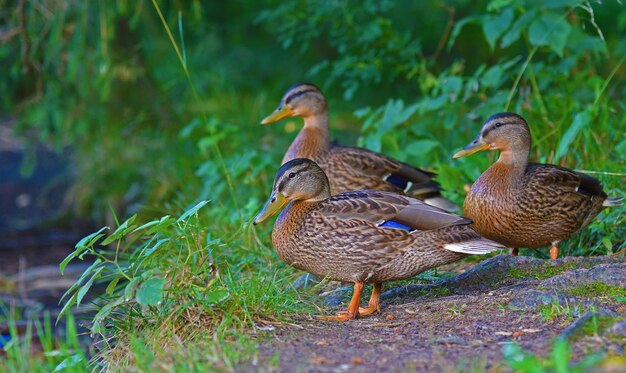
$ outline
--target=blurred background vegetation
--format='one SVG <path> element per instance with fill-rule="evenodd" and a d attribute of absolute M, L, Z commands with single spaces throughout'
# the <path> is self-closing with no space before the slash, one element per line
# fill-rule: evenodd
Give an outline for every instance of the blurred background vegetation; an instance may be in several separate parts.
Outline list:
<path fill-rule="evenodd" d="M 258 122 L 275 108 L 285 90 L 295 82 L 310 81 L 323 89 L 329 103 L 332 135 L 343 144 L 357 144 L 437 172 L 448 196 L 461 206 L 465 189 L 494 159 L 483 154 L 452 162 L 450 155 L 474 138 L 486 117 L 502 110 L 518 112 L 528 120 L 534 137 L 531 159 L 594 172 L 611 195 L 623 195 L 626 149 L 626 9 L 620 1 L 533 0 L 451 1 L 343 1 L 282 0 L 210 2 L 192 1 L 154 1 L 0 0 L 0 81 L 2 122 L 15 121 L 14 132 L 33 146 L 41 142 L 59 152 L 70 152 L 73 181 L 70 196 L 73 212 L 113 227 L 119 219 L 139 213 L 137 222 L 180 213 L 203 200 L 211 201 L 199 211 L 199 250 L 211 250 L 211 261 L 227 268 L 231 278 L 273 277 L 276 265 L 285 270 L 269 247 L 269 224 L 256 231 L 247 225 L 269 192 L 274 173 L 288 145 L 302 125 L 294 118 L 269 127 L 259 127 Z M 625 247 L 624 207 L 603 212 L 584 232 L 563 245 L 563 254 L 592 255 L 617 252 Z M 229 311 L 244 320 L 270 311 L 265 299 L 254 309 L 236 305 Z M 163 252 L 162 261 L 154 260 L 155 274 L 174 282 L 170 267 L 175 258 Z M 120 247 L 130 256 L 148 238 L 135 236 Z M 37 160 L 34 150 L 22 168 L 28 174 Z M 183 233 L 165 230 L 157 233 L 175 236 Z M 541 250 L 531 255 L 546 256 Z M 171 241 L 169 247 L 184 244 Z"/>
<path fill-rule="evenodd" d="M 171 202 L 186 207 L 196 199 L 227 200 L 226 172 L 236 190 L 237 206 L 251 207 L 239 216 L 246 219 L 266 193 L 279 158 L 301 124 L 297 122 L 260 129 L 256 122 L 275 107 L 285 89 L 295 82 L 312 81 L 323 88 L 328 98 L 334 136 L 344 143 L 356 143 L 441 173 L 440 180 L 452 198 L 461 204 L 464 184 L 472 182 L 491 160 L 481 155 L 452 163 L 450 154 L 475 136 L 481 122 L 496 111 L 509 110 L 525 115 L 532 127 L 534 140 L 533 159 L 575 168 L 609 172 L 623 172 L 625 152 L 624 69 L 626 13 L 619 1 L 587 2 L 562 0 L 546 1 L 437 2 L 351 1 L 316 2 L 312 1 L 237 1 L 226 4 L 177 1 L 165 2 L 160 6 L 189 72 L 188 80 L 152 2 L 119 0 L 111 2 L 45 1 L 3 1 L 2 69 L 1 73 L 2 112 L 18 121 L 15 129 L 33 142 L 42 141 L 58 150 L 70 149 L 76 179 L 71 193 L 77 212 L 102 220 L 112 207 L 122 216 L 142 209 L 163 212 Z M 623 176 L 601 177 L 609 189 L 621 184 Z M 36 158 L 22 167 L 28 172 Z M 215 209 L 235 207 L 216 203 Z"/>

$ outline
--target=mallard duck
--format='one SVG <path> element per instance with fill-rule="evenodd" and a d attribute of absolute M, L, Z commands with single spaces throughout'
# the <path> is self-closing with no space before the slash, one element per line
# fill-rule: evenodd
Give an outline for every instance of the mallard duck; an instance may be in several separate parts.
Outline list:
<path fill-rule="evenodd" d="M 326 101 L 321 91 L 315 85 L 304 83 L 291 86 L 284 95 L 277 109 L 270 115 L 261 121 L 262 125 L 273 123 L 287 117 L 303 117 L 304 126 L 292 143 L 283 157 L 282 164 L 295 158 L 309 158 L 318 163 L 329 177 L 332 193 L 336 194 L 352 190 L 365 189 L 382 190 L 405 194 L 423 200 L 429 204 L 451 211 L 457 209 L 455 204 L 441 196 L 441 189 L 438 183 L 433 180 L 434 173 L 422 170 L 375 152 L 361 148 L 338 146 L 330 142 L 328 111 Z"/>
<path fill-rule="evenodd" d="M 531 145 L 531 136 L 528 124 L 522 116 L 506 112 L 493 115 L 486 121 L 477 137 L 463 149 L 454 155 L 453 158 L 463 157 L 484 150 L 500 150 L 500 157 L 473 184 L 464 201 L 463 210 L 464 214 L 474 221 L 474 227 L 483 236 L 513 248 L 512 254 L 517 256 L 518 248 L 534 248 L 551 245 L 550 257 L 554 259 L 558 258 L 558 244 L 575 234 L 588 224 L 604 207 L 620 205 L 619 199 L 607 198 L 599 181 L 593 177 L 555 165 L 532 163 L 528 162 Z"/>
<path fill-rule="evenodd" d="M 483 238 L 470 227 L 471 220 L 453 214 L 413 198 L 386 191 L 364 190 L 346 192 L 331 196 L 329 182 L 324 172 L 314 161 L 304 158 L 296 158 L 282 165 L 275 176 L 272 192 L 264 207 L 254 220 L 255 225 L 265 220 L 287 205 L 276 220 L 272 234 L 273 244 L 279 256 L 287 263 L 297 268 L 327 279 L 354 283 L 353 297 L 347 310 L 326 318 L 341 321 L 371 314 L 379 310 L 382 282 L 411 277 L 431 268 L 459 260 L 470 254 L 484 254 L 505 246 Z M 364 283 L 374 283 L 374 288 L 367 308 L 358 308 Z"/>

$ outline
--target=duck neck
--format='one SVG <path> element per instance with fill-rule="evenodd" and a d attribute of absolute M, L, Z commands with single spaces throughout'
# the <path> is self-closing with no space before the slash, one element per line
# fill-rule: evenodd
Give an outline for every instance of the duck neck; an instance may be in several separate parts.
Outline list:
<path fill-rule="evenodd" d="M 298 134 L 288 149 L 283 159 L 283 164 L 295 158 L 307 158 L 314 159 L 321 154 L 327 152 L 330 148 L 330 143 L 328 123 L 328 114 L 326 111 L 316 115 L 312 115 L 304 117 L 304 126 Z"/>
<path fill-rule="evenodd" d="M 522 179 L 528 164 L 529 150 L 530 149 L 524 148 L 513 149 L 510 148 L 502 150 L 498 159 L 494 165 L 496 169 L 507 170 L 501 174 L 507 177 L 509 183 L 515 183 Z"/>

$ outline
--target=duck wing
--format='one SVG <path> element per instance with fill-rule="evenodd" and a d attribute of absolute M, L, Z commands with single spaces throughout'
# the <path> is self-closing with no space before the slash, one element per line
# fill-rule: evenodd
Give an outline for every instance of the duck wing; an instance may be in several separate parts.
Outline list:
<path fill-rule="evenodd" d="M 415 230 L 424 231 L 436 229 L 454 225 L 471 225 L 471 220 L 448 212 L 442 209 L 427 204 L 417 199 L 389 192 L 372 190 L 359 190 L 336 195 L 321 203 L 318 209 L 323 215 L 348 220 L 357 220 L 366 221 L 378 227 L 400 228 L 411 231 Z"/>
<path fill-rule="evenodd" d="M 331 182 L 334 194 L 350 190 L 367 189 L 383 190 L 406 194 L 426 201 L 431 204 L 447 210 L 453 210 L 457 207 L 450 201 L 441 196 L 441 187 L 434 179 L 435 173 L 416 168 L 378 153 L 361 148 L 333 146 L 320 161 Z"/>

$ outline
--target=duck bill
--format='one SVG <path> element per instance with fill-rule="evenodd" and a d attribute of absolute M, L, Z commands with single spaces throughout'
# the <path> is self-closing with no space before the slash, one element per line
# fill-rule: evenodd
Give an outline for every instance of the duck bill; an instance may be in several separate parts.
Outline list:
<path fill-rule="evenodd" d="M 289 202 L 281 193 L 276 193 L 271 196 L 265 204 L 262 210 L 254 219 L 253 224 L 256 225 L 266 220 L 280 210 L 283 206 Z"/>
<path fill-rule="evenodd" d="M 480 135 L 461 150 L 455 154 L 454 154 L 452 158 L 455 159 L 467 156 L 481 151 L 490 149 L 490 145 L 484 141 Z"/>
<path fill-rule="evenodd" d="M 261 125 L 265 125 L 273 123 L 285 118 L 293 115 L 293 111 L 289 108 L 284 105 L 281 105 L 270 115 L 264 119 L 260 122 Z"/>

